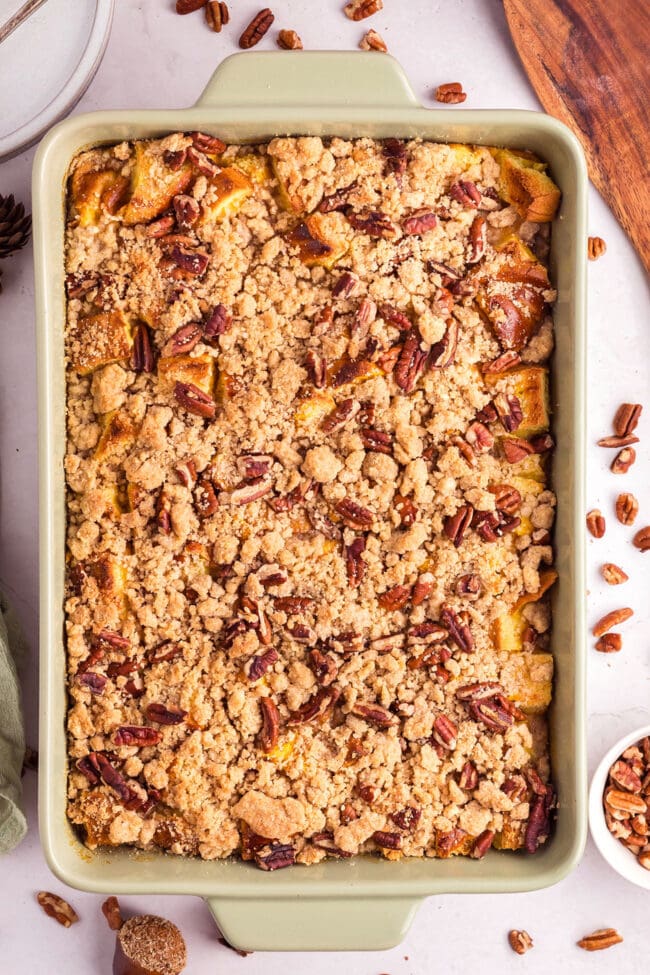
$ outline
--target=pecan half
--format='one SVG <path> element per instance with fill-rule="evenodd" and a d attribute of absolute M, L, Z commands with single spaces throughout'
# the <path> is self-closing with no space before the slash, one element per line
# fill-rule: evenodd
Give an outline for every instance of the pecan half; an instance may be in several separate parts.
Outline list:
<path fill-rule="evenodd" d="M 437 86 L 434 93 L 434 97 L 436 101 L 447 104 L 458 104 L 464 102 L 467 96 L 462 87 L 462 83 L 453 82 L 447 83 Z"/>
<path fill-rule="evenodd" d="M 624 447 L 617 455 L 610 467 L 611 471 L 616 474 L 623 474 L 627 472 L 634 463 L 636 459 L 636 453 L 633 447 Z"/>
<path fill-rule="evenodd" d="M 137 326 L 134 335 L 132 354 L 132 362 L 133 370 L 138 373 L 152 373 L 155 365 L 155 358 L 151 342 L 150 332 L 146 323 L 140 322 Z"/>
<path fill-rule="evenodd" d="M 77 913 L 68 902 L 56 894 L 46 891 L 39 891 L 37 895 L 37 900 L 39 904 L 48 916 L 56 920 L 58 923 L 67 928 L 79 920 Z"/>
<path fill-rule="evenodd" d="M 609 769 L 609 777 L 626 792 L 636 793 L 640 793 L 642 788 L 642 780 L 629 763 L 622 760 L 617 760 Z"/>
<path fill-rule="evenodd" d="M 349 298 L 358 292 L 360 283 L 358 276 L 348 271 L 344 271 L 335 284 L 332 290 L 333 297 Z"/>
<path fill-rule="evenodd" d="M 153 702 L 146 706 L 145 711 L 146 716 L 150 720 L 163 725 L 176 725 L 182 723 L 187 716 L 188 712 L 179 708 L 166 706 L 158 702 Z"/>
<path fill-rule="evenodd" d="M 311 597 L 284 596 L 275 598 L 274 603 L 275 608 L 290 615 L 301 613 L 309 609 L 312 605 L 314 601 Z"/>
<path fill-rule="evenodd" d="M 510 463 L 518 463 L 526 457 L 535 453 L 534 447 L 527 441 L 523 439 L 513 438 L 504 438 L 501 444 L 502 450 L 506 460 Z"/>
<path fill-rule="evenodd" d="M 348 498 L 345 498 L 336 504 L 334 509 L 341 517 L 347 526 L 353 529 L 361 531 L 367 530 L 372 527 L 374 520 L 373 513 L 364 507 Z"/>
<path fill-rule="evenodd" d="M 433 725 L 433 739 L 448 750 L 452 751 L 456 748 L 457 741 L 458 727 L 447 715 L 441 714 L 435 718 Z"/>
<path fill-rule="evenodd" d="M 211 482 L 206 478 L 201 477 L 197 484 L 194 493 L 194 507 L 197 514 L 200 519 L 204 519 L 215 514 L 219 507 L 219 502 L 214 488 Z"/>
<path fill-rule="evenodd" d="M 411 600 L 412 606 L 416 607 L 422 604 L 425 600 L 429 598 L 435 587 L 435 577 L 430 573 L 426 572 L 419 576 L 414 585 Z"/>
<path fill-rule="evenodd" d="M 190 229 L 196 222 L 200 215 L 200 208 L 198 202 L 191 196 L 187 194 L 178 194 L 173 198 L 172 203 L 178 226 L 182 231 Z"/>
<path fill-rule="evenodd" d="M 190 133 L 194 147 L 202 152 L 214 155 L 220 155 L 226 150 L 226 143 L 219 138 L 199 131 L 194 131 Z"/>
<path fill-rule="evenodd" d="M 114 734 L 113 739 L 114 743 L 120 746 L 124 745 L 140 747 L 145 747 L 156 744 L 161 740 L 161 733 L 156 729 L 144 726 L 137 726 L 125 725 L 117 728 Z"/>
<path fill-rule="evenodd" d="M 239 46 L 243 49 L 249 49 L 259 43 L 268 31 L 273 23 L 275 18 L 270 8 L 264 8 L 258 12 L 245 29 L 239 39 Z"/>
<path fill-rule="evenodd" d="M 344 11 L 347 17 L 354 21 L 359 21 L 367 18 L 379 11 L 383 9 L 383 0 L 351 0 L 344 6 Z"/>
<path fill-rule="evenodd" d="M 642 552 L 650 551 L 650 526 L 646 526 L 638 531 L 634 536 L 633 541 L 634 546 Z"/>
<path fill-rule="evenodd" d="M 377 430 L 373 428 L 365 427 L 360 430 L 360 435 L 365 449 L 369 451 L 388 455 L 392 454 L 392 445 L 393 439 L 391 435 L 385 432 Z"/>
<path fill-rule="evenodd" d="M 238 471 L 244 480 L 255 480 L 260 477 L 267 475 L 271 468 L 274 459 L 271 455 L 260 453 L 251 453 L 249 454 L 243 454 L 238 457 L 236 463 Z"/>
<path fill-rule="evenodd" d="M 512 395 L 501 393 L 495 397 L 493 403 L 498 417 L 506 432 L 511 433 L 515 431 L 521 424 L 523 420 L 523 413 L 520 400 L 516 395 Z"/>
<path fill-rule="evenodd" d="M 327 369 L 327 362 L 325 357 L 320 353 L 310 349 L 307 354 L 305 362 L 305 366 L 310 380 L 316 389 L 321 389 L 326 385 Z"/>
<path fill-rule="evenodd" d="M 634 615 L 632 609 L 628 608 L 622 608 L 613 611 L 602 617 L 593 628 L 592 632 L 595 637 L 601 637 L 610 630 L 629 619 Z"/>
<path fill-rule="evenodd" d="M 465 435 L 467 441 L 476 453 L 488 452 L 494 445 L 494 437 L 487 427 L 482 423 L 478 421 L 474 421 L 469 426 Z"/>
<path fill-rule="evenodd" d="M 351 709 L 351 713 L 381 728 L 387 728 L 397 723 L 397 720 L 394 714 L 387 709 L 378 704 L 372 704 L 357 701 Z"/>
<path fill-rule="evenodd" d="M 546 788 L 545 794 L 534 795 L 531 803 L 529 817 L 526 828 L 524 843 L 526 851 L 531 854 L 535 853 L 540 845 L 549 837 L 551 829 L 551 812 L 555 802 L 555 797 L 553 789 L 549 784 Z"/>
<path fill-rule="evenodd" d="M 464 764 L 460 772 L 458 780 L 458 786 L 465 791 L 474 791 L 478 786 L 479 779 L 478 772 L 474 763 L 469 760 L 464 763 Z"/>
<path fill-rule="evenodd" d="M 422 349 L 419 333 L 414 328 L 407 335 L 403 345 L 394 369 L 395 384 L 406 393 L 412 392 L 420 375 L 424 370 L 428 356 L 428 352 Z"/>
<path fill-rule="evenodd" d="M 483 859 L 491 847 L 495 836 L 495 832 L 491 830 L 485 830 L 476 837 L 470 855 L 473 859 Z"/>
<path fill-rule="evenodd" d="M 426 209 L 422 209 L 414 212 L 402 222 L 402 231 L 407 236 L 419 236 L 433 229 L 437 226 L 437 216 L 433 211 Z"/>
<path fill-rule="evenodd" d="M 249 659 L 244 667 L 244 671 L 249 681 L 254 682 L 259 680 L 272 668 L 279 658 L 278 652 L 274 648 L 270 648 L 263 653 L 254 656 Z"/>
<path fill-rule="evenodd" d="M 393 505 L 400 519 L 400 527 L 409 527 L 415 522 L 417 514 L 417 508 L 410 498 L 395 493 L 393 500 Z"/>
<path fill-rule="evenodd" d="M 521 360 L 519 353 L 512 351 L 507 351 L 495 359 L 483 365 L 482 370 L 484 375 L 494 374 L 503 372 L 520 364 Z"/>
<path fill-rule="evenodd" d="M 413 328 L 412 323 L 406 314 L 398 309 L 393 305 L 387 302 L 379 304 L 377 311 L 379 315 L 386 323 L 394 325 L 397 329 L 403 332 L 408 332 Z"/>
<path fill-rule="evenodd" d="M 221 32 L 222 28 L 229 23 L 230 17 L 229 9 L 226 3 L 219 0 L 208 0 L 205 9 L 205 18 L 210 29 L 217 33 Z"/>
<path fill-rule="evenodd" d="M 101 695 L 105 688 L 107 681 L 107 677 L 89 670 L 76 674 L 76 683 L 83 687 L 94 695 Z"/>
<path fill-rule="evenodd" d="M 365 574 L 366 564 L 362 557 L 366 543 L 365 537 L 359 536 L 353 540 L 351 544 L 345 548 L 345 558 L 348 581 L 353 588 L 357 588 L 361 583 Z"/>
<path fill-rule="evenodd" d="M 628 581 L 629 577 L 619 566 L 613 563 L 605 563 L 601 568 L 601 573 L 605 581 L 610 585 L 618 585 Z"/>
<path fill-rule="evenodd" d="M 447 538 L 451 540 L 456 548 L 459 548 L 464 538 L 465 534 L 469 529 L 471 525 L 474 513 L 474 508 L 470 505 L 464 505 L 456 511 L 454 515 L 446 517 L 443 526 L 443 532 Z"/>
<path fill-rule="evenodd" d="M 257 739 L 260 748 L 266 753 L 270 752 L 278 745 L 280 715 L 277 707 L 273 700 L 266 697 L 260 699 L 259 704 L 262 721 L 262 726 Z"/>
<path fill-rule="evenodd" d="M 621 436 L 616 435 L 603 437 L 597 441 L 597 445 L 606 448 L 619 448 L 635 444 L 639 442 L 639 438 L 632 434 Z"/>
<path fill-rule="evenodd" d="M 331 686 L 326 686 L 321 688 L 301 706 L 296 711 L 290 712 L 287 722 L 288 727 L 298 726 L 318 720 L 330 711 L 335 705 L 340 695 L 340 690 Z"/>
<path fill-rule="evenodd" d="M 481 194 L 473 181 L 467 180 L 460 180 L 451 185 L 449 192 L 450 196 L 464 207 L 473 208 L 478 208 L 481 201 Z"/>
<path fill-rule="evenodd" d="M 507 484 L 497 484 L 489 488 L 490 492 L 494 494 L 495 498 L 495 506 L 497 510 L 509 515 L 513 514 L 519 509 L 522 499 L 520 492 L 515 488 Z"/>
<path fill-rule="evenodd" d="M 592 951 L 603 950 L 623 942 L 623 937 L 613 928 L 597 930 L 579 940 L 576 945 L 585 950 Z"/>
<path fill-rule="evenodd" d="M 206 253 L 199 251 L 190 251 L 178 245 L 173 246 L 169 255 L 170 260 L 174 264 L 182 271 L 191 276 L 198 277 L 203 275 L 207 267 L 209 258 Z"/>
<path fill-rule="evenodd" d="M 637 500 L 633 494 L 629 493 L 620 493 L 616 499 L 615 508 L 616 516 L 619 522 L 624 525 L 629 526 L 633 524 L 637 516 L 639 509 L 639 505 Z"/>
<path fill-rule="evenodd" d="M 178 14 L 185 15 L 200 9 L 206 4 L 206 0 L 176 0 L 176 11 Z"/>
<path fill-rule="evenodd" d="M 508 939 L 510 946 L 514 952 L 520 955 L 524 954 L 533 947 L 533 942 L 531 936 L 525 931 L 512 929 L 508 935 Z"/>
<path fill-rule="evenodd" d="M 359 212 L 349 211 L 346 214 L 348 221 L 353 228 L 373 238 L 390 238 L 394 236 L 396 232 L 394 225 L 386 214 L 377 210 L 364 209 Z"/>
<path fill-rule="evenodd" d="M 604 517 L 599 509 L 593 509 L 586 515 L 586 525 L 589 532 L 594 538 L 599 539 L 604 536 L 606 529 L 606 523 Z"/>
<path fill-rule="evenodd" d="M 637 426 L 642 412 L 642 404 L 623 403 L 618 409 L 614 418 L 613 425 L 616 436 L 625 437 L 633 433 Z"/>
<path fill-rule="evenodd" d="M 328 196 L 323 197 L 317 208 L 319 212 L 332 212 L 346 209 L 349 204 L 348 199 L 349 195 L 356 187 L 356 181 L 346 187 L 341 188 Z"/>
<path fill-rule="evenodd" d="M 217 407 L 215 401 L 207 394 L 194 384 L 176 381 L 174 387 L 174 396 L 178 403 L 189 413 L 208 419 L 215 419 Z"/>
<path fill-rule="evenodd" d="M 131 788 L 126 780 L 113 766 L 106 756 L 99 752 L 91 753 L 94 757 L 95 762 L 97 766 L 99 775 L 104 783 L 112 789 L 126 809 L 131 810 L 137 809 L 143 804 L 143 800 L 140 795 Z"/>
<path fill-rule="evenodd" d="M 162 348 L 161 353 L 165 357 L 181 355 L 189 353 L 198 343 L 201 339 L 201 330 L 196 323 L 188 323 L 175 331 Z"/>

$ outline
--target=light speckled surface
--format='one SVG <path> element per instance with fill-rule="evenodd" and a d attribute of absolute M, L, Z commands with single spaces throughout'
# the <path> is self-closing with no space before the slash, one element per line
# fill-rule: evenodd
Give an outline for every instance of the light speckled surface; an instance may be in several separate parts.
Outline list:
<path fill-rule="evenodd" d="M 534 894 L 430 899 L 421 909 L 403 947 L 379 956 L 312 957 L 255 955 L 242 961 L 218 945 L 210 914 L 200 901 L 190 898 L 130 898 L 127 907 L 166 914 L 180 925 L 189 942 L 189 971 L 198 975 L 218 970 L 265 973 L 301 971 L 307 965 L 317 975 L 339 968 L 360 975 L 458 971 L 480 965 L 483 971 L 543 971 L 559 960 L 566 971 L 581 972 L 614 965 L 617 972 L 631 972 L 647 943 L 646 896 L 615 875 L 590 845 L 579 869 L 558 887 Z M 638 614 L 625 629 L 625 647 L 617 659 L 589 652 L 590 768 L 613 739 L 647 720 L 650 667 L 647 641 L 649 564 L 630 545 L 631 532 L 615 523 L 611 506 L 618 490 L 633 490 L 641 500 L 640 524 L 650 522 L 648 442 L 650 418 L 642 418 L 639 459 L 628 475 L 619 479 L 608 473 L 609 453 L 594 447 L 588 454 L 588 503 L 602 508 L 609 520 L 605 539 L 589 543 L 590 622 L 619 604 L 632 605 Z M 4 339 L 0 359 L 0 584 L 14 599 L 34 649 L 36 644 L 37 563 L 36 520 L 36 414 L 31 259 L 28 251 L 4 263 L 4 293 L 0 299 L 0 325 Z M 386 0 L 386 11 L 369 22 L 385 36 L 390 50 L 404 65 L 417 96 L 430 105 L 431 88 L 443 81 L 461 80 L 469 94 L 467 108 L 538 108 L 511 48 L 498 1 L 478 0 L 435 3 L 413 0 L 407 5 Z M 257 7 L 246 0 L 232 0 L 233 23 L 220 37 L 206 30 L 200 14 L 180 20 L 168 0 L 120 3 L 105 60 L 77 110 L 128 107 L 179 107 L 193 103 L 219 59 L 235 50 L 235 38 Z M 646 282 L 634 252 L 595 192 L 591 194 L 590 230 L 608 240 L 608 255 L 589 268 L 589 442 L 610 431 L 611 417 L 621 399 L 644 401 L 650 412 L 650 365 Z M 32 831 L 21 848 L 1 863 L 0 916 L 3 922 L 3 965 L 8 972 L 56 970 L 73 961 L 73 972 L 110 972 L 111 938 L 98 912 L 101 898 L 69 892 L 83 920 L 68 932 L 41 914 L 32 897 L 39 887 L 61 890 L 42 860 L 35 827 L 35 781 L 31 773 L 26 781 Z M 365 27 L 346 20 L 336 2 L 318 3 L 318 20 L 310 3 L 286 0 L 276 6 L 276 27 L 295 27 L 308 47 L 353 48 Z M 587 956 L 572 945 L 586 931 L 609 925 L 619 927 L 627 941 L 604 956 Z M 32 154 L 26 154 L 0 166 L 0 190 L 27 198 Z M 504 938 L 510 926 L 527 928 L 537 943 L 524 963 L 511 953 Z M 609 590 L 599 581 L 598 566 L 605 560 L 620 563 L 632 577 L 621 590 Z M 35 651 L 26 677 L 28 741 L 36 741 Z M 274 30 L 260 47 L 273 48 Z"/>

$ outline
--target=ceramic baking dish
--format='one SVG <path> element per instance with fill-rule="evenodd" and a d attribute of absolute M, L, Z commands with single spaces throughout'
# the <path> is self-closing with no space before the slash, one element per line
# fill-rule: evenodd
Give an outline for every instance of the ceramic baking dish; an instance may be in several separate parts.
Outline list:
<path fill-rule="evenodd" d="M 53 872 L 66 883 L 88 891 L 117 894 L 182 893 L 205 897 L 226 939 L 248 950 L 385 949 L 402 940 L 421 900 L 431 894 L 526 891 L 554 884 L 572 869 L 582 853 L 586 832 L 584 653 L 584 445 L 586 194 L 585 164 L 578 142 L 562 124 L 543 114 L 518 111 L 427 110 L 417 102 L 400 67 L 388 56 L 371 53 L 288 52 L 235 55 L 218 68 L 196 106 L 186 110 L 104 112 L 74 117 L 56 126 L 41 143 L 34 165 L 33 197 L 39 363 L 41 554 L 41 723 L 40 826 L 44 851 Z M 209 862 L 154 853 L 84 849 L 66 821 L 65 654 L 63 640 L 64 535 L 65 507 L 63 463 L 65 427 L 64 322 L 64 185 L 69 162 L 77 152 L 92 145 L 160 135 L 176 130 L 204 130 L 232 142 L 259 141 L 278 135 L 394 136 L 511 146 L 533 150 L 548 161 L 564 195 L 553 233 L 551 265 L 558 292 L 552 401 L 557 442 L 553 479 L 559 502 L 556 539 L 559 580 L 554 597 L 555 694 L 551 715 L 553 764 L 560 804 L 558 827 L 552 839 L 536 856 L 491 852 L 481 863 L 467 858 L 383 860 L 362 857 L 267 873 L 241 862 Z"/>

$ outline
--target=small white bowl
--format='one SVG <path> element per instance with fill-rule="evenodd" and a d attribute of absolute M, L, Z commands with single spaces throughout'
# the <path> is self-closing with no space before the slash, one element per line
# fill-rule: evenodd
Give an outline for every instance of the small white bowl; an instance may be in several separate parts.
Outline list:
<path fill-rule="evenodd" d="M 650 724 L 639 728 L 617 741 L 603 757 L 592 778 L 589 795 L 589 821 L 591 835 L 599 851 L 612 868 L 630 882 L 646 889 L 650 889 L 650 871 L 639 865 L 633 853 L 611 834 L 606 824 L 603 805 L 603 796 L 610 767 L 626 749 L 650 734 Z"/>

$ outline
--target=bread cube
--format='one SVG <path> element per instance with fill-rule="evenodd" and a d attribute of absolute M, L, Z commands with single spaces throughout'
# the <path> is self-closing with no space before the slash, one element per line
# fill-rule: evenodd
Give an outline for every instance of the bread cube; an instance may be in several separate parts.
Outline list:
<path fill-rule="evenodd" d="M 321 266 L 330 269 L 344 256 L 348 249 L 347 223 L 341 212 L 321 213 L 316 212 L 292 230 L 285 234 L 285 239 L 289 245 L 297 250 L 298 257 L 308 267 Z"/>
<path fill-rule="evenodd" d="M 500 673 L 500 681 L 508 697 L 525 713 L 541 714 L 550 706 L 554 663 L 552 655 L 547 653 L 525 653 L 512 654 L 508 657 Z"/>
<path fill-rule="evenodd" d="M 220 171 L 210 182 L 210 186 L 201 204 L 202 210 L 201 223 L 221 220 L 236 213 L 253 191 L 253 183 L 247 174 L 237 167 L 231 166 Z"/>
<path fill-rule="evenodd" d="M 94 452 L 95 458 L 100 461 L 115 460 L 117 456 L 123 455 L 134 444 L 137 434 L 137 429 L 128 415 L 122 411 L 117 410 L 104 414 L 101 418 L 102 431 Z"/>
<path fill-rule="evenodd" d="M 131 193 L 129 201 L 120 213 L 122 221 L 129 226 L 152 221 L 170 206 L 173 197 L 185 191 L 189 185 L 194 175 L 191 163 L 186 162 L 177 170 L 172 169 L 164 162 L 164 152 L 158 143 L 136 142 L 135 147 L 134 164 L 131 176 Z"/>
<path fill-rule="evenodd" d="M 194 357 L 188 355 L 184 356 L 172 356 L 160 358 L 158 362 L 158 378 L 161 386 L 167 390 L 172 390 L 176 382 L 191 383 L 209 395 L 212 395 L 214 382 L 215 360 L 208 355 Z"/>
<path fill-rule="evenodd" d="M 95 370 L 111 363 L 125 360 L 130 356 L 133 342 L 130 326 L 120 312 L 116 311 L 104 312 L 78 318 L 75 324 L 69 327 L 69 339 L 68 350 L 71 367 L 82 375 L 88 375 Z"/>

